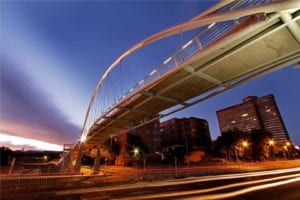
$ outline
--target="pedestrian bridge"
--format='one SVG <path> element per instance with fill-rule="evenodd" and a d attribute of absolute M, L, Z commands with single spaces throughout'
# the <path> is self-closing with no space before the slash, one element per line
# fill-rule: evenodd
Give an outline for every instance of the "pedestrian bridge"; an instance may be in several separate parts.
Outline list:
<path fill-rule="evenodd" d="M 82 131 L 81 139 L 75 147 L 73 153 L 73 158 L 77 157 L 78 153 L 89 151 L 109 138 L 114 134 L 134 128 L 166 116 L 205 100 L 213 96 L 261 76 L 289 65 L 300 63 L 300 1 L 292 1 L 248 0 L 242 1 L 224 0 L 190 20 L 162 31 L 147 38 L 131 47 L 112 63 L 100 79 L 92 95 L 86 115 Z M 176 34 L 180 34 L 197 28 L 198 33 L 168 57 L 163 58 L 162 62 L 154 67 L 141 79 L 137 80 L 124 92 L 116 91 L 122 86 L 113 86 L 122 78 L 112 74 L 119 68 L 126 70 L 122 62 L 131 55 L 154 42 Z M 113 89 L 104 89 L 111 86 Z M 125 82 L 129 79 L 127 75 Z"/>

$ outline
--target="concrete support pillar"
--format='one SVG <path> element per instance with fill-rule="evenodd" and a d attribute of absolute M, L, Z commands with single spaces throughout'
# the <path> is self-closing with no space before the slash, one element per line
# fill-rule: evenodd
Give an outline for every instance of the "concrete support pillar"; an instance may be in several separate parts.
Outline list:
<path fill-rule="evenodd" d="M 93 174 L 97 174 L 99 173 L 100 161 L 101 156 L 100 151 L 100 146 L 97 146 L 97 148 L 95 158 L 93 172 Z"/>
<path fill-rule="evenodd" d="M 65 172 L 71 172 L 72 170 L 72 152 L 68 152 L 64 151 L 63 154 L 62 163 L 61 161 L 60 167 L 61 167 L 60 171 Z"/>
<path fill-rule="evenodd" d="M 82 149 L 82 144 L 80 144 L 79 147 L 78 151 L 78 155 L 76 161 L 74 169 L 74 172 L 76 172 L 80 173 L 81 166 L 82 156 L 83 156 Z"/>

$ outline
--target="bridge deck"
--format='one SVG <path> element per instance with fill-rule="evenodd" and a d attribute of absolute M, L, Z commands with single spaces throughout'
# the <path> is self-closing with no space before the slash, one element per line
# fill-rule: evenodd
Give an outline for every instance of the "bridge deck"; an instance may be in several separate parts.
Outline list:
<path fill-rule="evenodd" d="M 187 105 L 189 99 L 193 98 L 217 88 L 230 88 L 235 82 L 248 76 L 254 73 L 261 73 L 270 72 L 275 68 L 286 66 L 300 61 L 300 44 L 290 30 L 286 23 L 281 20 L 279 14 L 274 14 L 268 18 L 270 19 L 257 21 L 255 17 L 250 18 L 237 26 L 225 35 L 212 44 L 191 56 L 188 60 L 180 60 L 178 66 L 143 87 L 127 98 L 121 101 L 110 110 L 105 116 L 92 126 L 87 136 L 87 140 L 83 146 L 83 151 L 89 150 L 106 139 L 112 134 L 136 123 L 150 116 L 155 117 L 159 113 L 178 104 Z M 296 12 L 293 19 L 300 27 L 300 18 Z M 74 151 L 75 157 L 77 151 Z"/>

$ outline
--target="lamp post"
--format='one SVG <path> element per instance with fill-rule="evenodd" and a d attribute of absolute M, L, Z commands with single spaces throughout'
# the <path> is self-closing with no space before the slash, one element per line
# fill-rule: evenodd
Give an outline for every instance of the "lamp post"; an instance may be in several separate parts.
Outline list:
<path fill-rule="evenodd" d="M 242 144 L 243 148 L 247 148 L 249 144 L 248 143 L 247 141 L 243 141 Z"/>
<path fill-rule="evenodd" d="M 246 149 L 250 146 L 249 145 L 248 141 L 244 140 L 246 141 L 242 141 L 243 153 L 243 157 L 245 157 L 245 153 Z"/>
<path fill-rule="evenodd" d="M 274 140 L 272 139 L 271 138 L 268 142 L 270 150 L 270 154 L 269 157 L 273 158 L 274 154 L 274 148 L 273 150 L 274 146 Z"/>
<path fill-rule="evenodd" d="M 177 168 L 177 160 L 178 162 L 176 155 L 174 159 L 175 163 L 175 177 L 176 179 L 178 175 Z"/>
<path fill-rule="evenodd" d="M 139 149 L 138 148 L 134 148 L 133 153 L 134 151 L 134 156 L 138 156 L 139 152 Z"/>
<path fill-rule="evenodd" d="M 44 157 L 44 162 L 47 162 L 48 158 L 47 154 L 46 156 L 45 154 L 44 156 L 43 159 Z"/>
<path fill-rule="evenodd" d="M 236 162 L 239 162 L 237 150 L 237 145 L 234 145 L 234 153 L 236 158 Z"/>
<path fill-rule="evenodd" d="M 288 158 L 290 158 L 290 153 L 289 149 L 291 145 L 291 144 L 288 140 L 284 146 L 284 148 L 287 152 Z"/>

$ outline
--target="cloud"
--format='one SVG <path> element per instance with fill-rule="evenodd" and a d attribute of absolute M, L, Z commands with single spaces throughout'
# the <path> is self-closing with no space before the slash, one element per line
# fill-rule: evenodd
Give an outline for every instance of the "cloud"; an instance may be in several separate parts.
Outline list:
<path fill-rule="evenodd" d="M 0 120 L 0 131 L 23 137 L 45 141 L 56 144 L 73 143 L 79 138 L 80 131 L 79 127 L 71 123 L 69 119 L 65 116 L 51 100 L 51 98 L 40 88 L 31 81 L 31 77 L 26 74 L 22 69 L 21 66 L 15 66 L 12 61 L 6 58 L 2 54 L 1 59 L 1 76 L 0 80 L 1 92 L 0 101 L 1 105 Z"/>
<path fill-rule="evenodd" d="M 39 150 L 48 150 L 61 151 L 63 150 L 63 146 L 37 140 L 24 138 L 23 137 L 13 136 L 6 134 L 0 133 L 0 145 L 3 146 L 8 146 L 14 150 L 22 149 Z"/>

